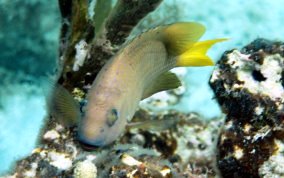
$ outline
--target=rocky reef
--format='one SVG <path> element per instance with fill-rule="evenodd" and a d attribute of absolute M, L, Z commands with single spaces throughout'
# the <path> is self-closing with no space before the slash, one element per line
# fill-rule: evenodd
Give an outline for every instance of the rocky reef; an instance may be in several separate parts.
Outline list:
<path fill-rule="evenodd" d="M 226 115 L 224 124 L 222 118 L 218 118 L 207 121 L 196 113 L 185 114 L 170 110 L 159 112 L 154 112 L 149 109 L 137 111 L 132 121 L 128 125 L 125 133 L 113 146 L 91 150 L 82 147 L 76 140 L 76 127 L 70 128 L 65 128 L 53 117 L 47 118 L 47 123 L 39 138 L 39 145 L 30 155 L 17 163 L 13 176 L 18 177 L 143 177 L 257 177 L 284 177 L 283 159 L 284 144 L 283 139 L 284 132 L 283 117 L 284 74 L 283 70 L 284 60 L 284 44 L 263 39 L 257 39 L 239 51 L 235 49 L 225 52 L 213 72 L 209 82 L 223 111 Z M 177 90 L 165 93 L 170 99 L 164 101 L 151 98 L 143 104 L 164 108 L 179 100 L 185 90 Z"/>
<path fill-rule="evenodd" d="M 218 63 L 210 79 L 210 84 L 223 111 L 226 115 L 226 120 L 218 140 L 218 154 L 217 159 L 219 168 L 223 177 L 283 177 L 284 173 L 283 160 L 284 156 L 283 152 L 284 146 L 283 138 L 284 134 L 283 110 L 284 102 L 283 98 L 284 94 L 284 43 L 280 42 L 275 42 L 263 39 L 257 39 L 239 51 L 235 49 L 230 51 L 225 52 L 221 59 Z"/>
<path fill-rule="evenodd" d="M 124 136 L 113 145 L 109 147 L 90 151 L 83 148 L 76 140 L 76 128 L 66 129 L 53 118 L 49 118 L 46 127 L 39 138 L 39 146 L 32 151 L 31 155 L 22 160 L 18 161 L 14 172 L 10 176 L 19 177 L 74 177 L 78 178 L 97 177 L 110 177 L 119 178 L 134 177 L 138 178 L 143 177 L 153 177 L 157 178 L 170 177 L 213 177 L 217 175 L 215 167 L 215 151 L 217 136 L 223 119 L 216 119 L 206 122 L 198 115 L 194 113 L 187 114 L 183 114 L 171 111 L 160 115 L 149 114 L 149 111 L 141 110 L 136 113 L 134 123 L 138 123 L 147 119 L 156 120 L 159 124 L 164 123 L 163 127 L 154 126 L 148 127 L 143 124 L 143 127 L 137 127 L 129 126 Z"/>

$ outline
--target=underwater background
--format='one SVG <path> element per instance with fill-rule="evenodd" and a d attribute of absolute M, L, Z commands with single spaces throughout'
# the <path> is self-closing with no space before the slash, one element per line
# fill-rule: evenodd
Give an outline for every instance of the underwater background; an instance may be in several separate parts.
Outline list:
<path fill-rule="evenodd" d="M 0 174 L 8 170 L 12 163 L 30 153 L 33 149 L 44 118 L 46 114 L 45 98 L 46 94 L 43 89 L 46 82 L 46 76 L 50 73 L 54 72 L 58 56 L 59 40 L 59 31 L 61 19 L 56 0 L 49 1 L 29 0 L 0 0 L 0 94 Z M 266 0 L 259 1 L 255 0 L 246 1 L 242 0 L 191 0 L 165 0 L 156 10 L 141 21 L 132 34 L 134 36 L 140 32 L 159 25 L 172 23 L 178 21 L 195 21 L 204 24 L 207 29 L 202 39 L 220 38 L 225 37 L 231 39 L 223 44 L 219 44 L 209 51 L 211 58 L 217 61 L 225 50 L 242 47 L 258 37 L 267 38 L 271 40 L 283 40 L 283 29 L 282 25 L 284 14 L 282 7 L 283 1 L 279 0 L 272 1 Z M 189 112 L 193 111 L 199 113 L 208 119 L 220 116 L 221 112 L 217 103 L 213 98 L 213 93 L 207 84 L 213 67 L 204 68 L 178 68 L 173 70 L 182 75 L 186 91 L 180 101 L 173 108 L 183 112 Z M 159 95 L 153 97 L 164 97 Z"/>

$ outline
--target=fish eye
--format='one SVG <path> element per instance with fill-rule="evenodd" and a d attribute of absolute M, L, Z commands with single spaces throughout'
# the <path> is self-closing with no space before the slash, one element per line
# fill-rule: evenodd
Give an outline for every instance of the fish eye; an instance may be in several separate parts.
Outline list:
<path fill-rule="evenodd" d="M 106 117 L 107 117 L 106 122 L 109 127 L 112 127 L 118 118 L 118 114 L 117 110 L 113 108 L 114 109 L 109 110 Z"/>

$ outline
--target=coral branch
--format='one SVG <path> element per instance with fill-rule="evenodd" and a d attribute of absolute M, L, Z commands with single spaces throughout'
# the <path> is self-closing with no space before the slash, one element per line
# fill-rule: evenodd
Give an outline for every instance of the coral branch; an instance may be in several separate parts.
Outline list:
<path fill-rule="evenodd" d="M 62 18 L 67 18 L 71 16 L 72 10 L 72 1 L 66 0 L 59 0 L 58 3 L 59 3 L 59 7 L 61 14 Z"/>
<path fill-rule="evenodd" d="M 137 24 L 140 20 L 150 12 L 154 10 L 162 1 L 163 0 L 119 0 L 110 15 L 106 23 L 106 29 L 107 33 L 106 36 L 109 41 L 111 41 L 111 43 L 115 45 L 119 45 L 124 42 L 125 38 L 128 36 L 131 31 Z"/>
<path fill-rule="evenodd" d="M 72 18 L 71 37 L 71 43 L 75 43 L 79 41 L 79 38 L 81 38 L 83 33 L 86 29 L 88 22 L 88 1 L 86 0 L 75 0 L 73 1 L 72 10 Z"/>
<path fill-rule="evenodd" d="M 62 20 L 62 24 L 61 28 L 60 37 L 61 44 L 59 48 L 59 55 L 61 56 L 66 48 L 66 43 L 68 39 L 68 33 L 70 30 L 70 22 L 72 11 L 72 1 L 66 0 L 60 0 L 58 1 L 60 12 L 61 12 Z"/>
<path fill-rule="evenodd" d="M 104 24 L 105 19 L 106 19 L 111 11 L 111 4 L 112 0 L 97 0 L 96 3 L 94 11 L 95 11 L 94 20 L 96 27 L 96 34 L 99 34 L 101 31 Z"/>

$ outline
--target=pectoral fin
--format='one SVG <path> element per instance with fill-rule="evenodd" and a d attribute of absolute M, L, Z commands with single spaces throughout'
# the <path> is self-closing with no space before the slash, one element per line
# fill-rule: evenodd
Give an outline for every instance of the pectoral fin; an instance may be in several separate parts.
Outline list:
<path fill-rule="evenodd" d="M 181 83 L 177 76 L 173 73 L 169 72 L 167 72 L 162 74 L 154 80 L 153 80 L 151 84 L 150 85 L 146 87 L 145 91 L 144 91 L 142 99 L 144 99 L 158 92 L 159 92 L 167 90 L 174 89 L 182 85 L 181 84 Z"/>
<path fill-rule="evenodd" d="M 55 117 L 66 126 L 68 127 L 73 126 L 77 123 L 80 118 L 80 113 L 79 104 L 78 102 L 74 100 L 73 96 L 62 86 L 58 84 L 55 84 L 54 88 L 53 86 L 53 90 L 49 103 L 49 111 L 51 115 Z"/>

